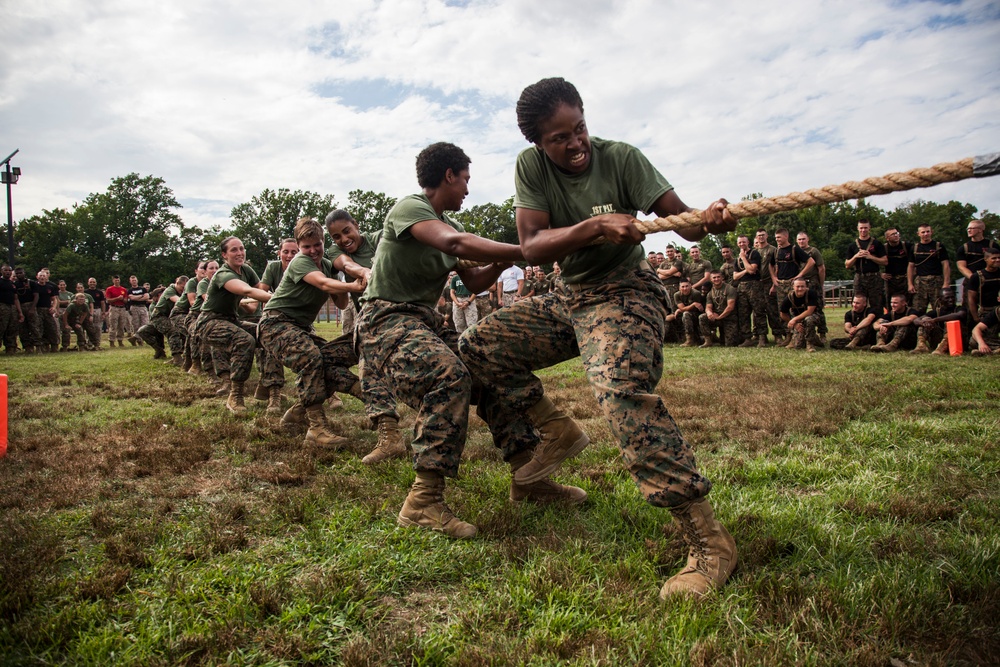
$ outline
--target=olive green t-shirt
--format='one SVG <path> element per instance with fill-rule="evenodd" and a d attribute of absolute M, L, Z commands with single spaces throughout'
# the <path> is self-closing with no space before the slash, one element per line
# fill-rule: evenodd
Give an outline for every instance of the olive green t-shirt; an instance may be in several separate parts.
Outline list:
<path fill-rule="evenodd" d="M 373 262 L 371 278 L 362 300 L 378 299 L 401 303 L 413 303 L 435 308 L 449 272 L 456 266 L 458 259 L 446 254 L 416 240 L 409 231 L 410 227 L 419 222 L 435 219 L 439 220 L 460 232 L 465 232 L 463 225 L 444 214 L 438 215 L 424 194 L 415 194 L 400 199 L 388 213 Z"/>
<path fill-rule="evenodd" d="M 260 281 L 268 286 L 271 292 L 275 292 L 282 279 L 284 273 L 280 260 L 273 260 L 268 262 L 261 277 Z"/>
<path fill-rule="evenodd" d="M 377 248 L 381 239 L 383 229 L 375 232 L 368 232 L 360 233 L 361 242 L 354 254 L 348 255 L 335 244 L 330 247 L 327 252 L 327 257 L 334 263 L 336 258 L 342 255 L 349 257 L 352 261 L 361 266 L 367 268 L 372 268 L 373 263 Z M 350 296 L 357 307 L 359 304 L 363 293 L 350 292 Z M 354 279 L 350 276 L 347 276 L 348 280 Z"/>
<path fill-rule="evenodd" d="M 194 302 L 191 307 L 191 312 L 196 313 L 200 313 L 204 302 L 204 298 L 207 293 L 209 282 L 207 277 L 199 281 L 195 291 L 196 297 Z"/>
<path fill-rule="evenodd" d="M 472 294 L 465 285 L 460 276 L 457 275 L 451 278 L 449 285 L 450 290 L 453 290 L 458 298 L 466 299 L 472 296 Z"/>
<path fill-rule="evenodd" d="M 171 315 L 180 314 L 186 314 L 190 312 L 191 306 L 187 295 L 190 293 L 196 293 L 198 282 L 197 278 L 190 278 L 186 283 L 182 294 L 180 294 L 172 312 Z"/>
<path fill-rule="evenodd" d="M 712 271 L 713 267 L 711 261 L 704 259 L 684 264 L 684 274 L 692 284 L 696 283 L 705 278 L 705 274 Z"/>
<path fill-rule="evenodd" d="M 170 299 L 178 296 L 175 286 L 172 284 L 165 288 L 158 300 L 151 310 L 153 315 L 162 315 L 166 316 L 170 314 L 174 304 Z"/>
<path fill-rule="evenodd" d="M 90 308 L 88 304 L 77 304 L 75 301 L 70 303 L 65 312 L 68 323 L 72 326 L 82 321 L 84 317 L 90 314 Z"/>
<path fill-rule="evenodd" d="M 263 311 L 279 311 L 291 317 L 304 328 L 309 329 L 321 308 L 330 297 L 328 293 L 306 282 L 303 277 L 312 272 L 321 271 L 326 278 L 336 278 L 337 272 L 329 259 L 321 258 L 321 267 L 317 267 L 313 260 L 299 253 L 291 261 L 271 299 L 264 304 Z"/>
<path fill-rule="evenodd" d="M 568 227 L 598 215 L 612 213 L 635 215 L 637 211 L 651 212 L 653 204 L 664 194 L 673 188 L 638 149 L 628 144 L 591 137 L 591 161 L 585 173 L 572 175 L 561 172 L 536 146 L 522 151 L 517 158 L 515 174 L 515 207 L 548 212 L 552 228 Z M 568 284 L 597 282 L 619 267 L 636 268 L 645 257 L 641 245 L 602 244 L 579 249 L 559 261 L 564 282 Z"/>
<path fill-rule="evenodd" d="M 207 290 L 207 296 L 202 306 L 203 311 L 234 317 L 240 317 L 239 304 L 243 297 L 226 290 L 223 286 L 230 280 L 239 279 L 251 286 L 256 286 L 260 281 L 254 270 L 250 267 L 245 265 L 241 266 L 241 273 L 237 273 L 226 264 L 222 264 L 209 284 Z"/>
<path fill-rule="evenodd" d="M 737 299 L 737 290 L 732 286 L 724 283 L 718 289 L 713 286 L 707 295 L 706 301 L 711 303 L 715 314 L 721 314 L 727 308 L 728 301 Z"/>

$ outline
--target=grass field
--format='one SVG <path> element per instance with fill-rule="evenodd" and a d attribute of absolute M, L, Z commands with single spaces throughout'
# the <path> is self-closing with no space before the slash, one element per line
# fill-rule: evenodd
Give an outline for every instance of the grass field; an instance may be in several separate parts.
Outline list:
<path fill-rule="evenodd" d="M 344 409 L 329 414 L 353 444 L 339 453 L 312 451 L 276 432 L 276 421 L 252 398 L 247 418 L 232 418 L 207 382 L 153 360 L 147 348 L 0 359 L 10 382 L 10 452 L 0 463 L 0 660 L 5 665 L 194 665 L 199 664 L 492 665 L 972 665 L 1000 663 L 1000 384 L 994 360 L 834 352 L 668 347 L 660 391 L 715 487 L 710 498 L 739 545 L 741 566 L 727 587 L 703 600 L 658 601 L 658 586 L 684 561 L 684 549 L 667 513 L 646 505 L 622 467 L 577 360 L 542 373 L 548 393 L 585 425 L 593 444 L 556 477 L 586 489 L 591 498 L 582 507 L 513 505 L 507 500 L 509 472 L 495 452 L 483 423 L 473 418 L 460 477 L 449 486 L 448 501 L 460 517 L 479 525 L 479 537 L 468 542 L 396 527 L 395 515 L 414 476 L 407 461 L 368 469 L 359 460 L 376 442 L 359 402 L 347 396 Z"/>

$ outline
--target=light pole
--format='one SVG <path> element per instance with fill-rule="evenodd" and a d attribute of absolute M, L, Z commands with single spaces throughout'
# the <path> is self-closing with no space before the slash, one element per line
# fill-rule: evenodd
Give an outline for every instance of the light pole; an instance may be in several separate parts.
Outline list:
<path fill-rule="evenodd" d="M 4 184 L 6 184 L 7 194 L 8 232 L 8 263 L 12 268 L 14 265 L 14 247 L 13 224 L 11 192 L 11 186 L 17 183 L 18 179 L 21 174 L 21 169 L 17 167 L 12 168 L 9 161 L 20 151 L 17 149 L 5 158 L 0 164 L 4 165 L 4 170 L 0 175 Z"/>

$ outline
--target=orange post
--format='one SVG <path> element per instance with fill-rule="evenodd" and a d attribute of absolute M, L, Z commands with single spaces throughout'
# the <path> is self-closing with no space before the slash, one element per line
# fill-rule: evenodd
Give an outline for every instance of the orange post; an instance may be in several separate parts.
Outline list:
<path fill-rule="evenodd" d="M 948 339 L 949 351 L 951 356 L 961 356 L 963 352 L 963 347 L 961 331 L 961 325 L 959 321 L 954 320 L 946 323 L 946 328 Z"/>
<path fill-rule="evenodd" d="M 6 374 L 0 374 L 0 458 L 4 457 L 7 453 L 8 437 L 8 379 Z"/>

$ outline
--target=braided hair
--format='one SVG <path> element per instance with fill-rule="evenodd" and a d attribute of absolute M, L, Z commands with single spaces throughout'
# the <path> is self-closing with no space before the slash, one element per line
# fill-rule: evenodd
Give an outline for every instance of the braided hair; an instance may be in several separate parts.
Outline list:
<path fill-rule="evenodd" d="M 516 105 L 517 122 L 519 128 L 527 141 L 536 144 L 540 142 L 539 124 L 553 115 L 559 106 L 563 104 L 583 111 L 583 102 L 575 86 L 559 76 L 540 80 L 524 89 Z"/>

